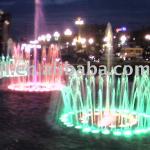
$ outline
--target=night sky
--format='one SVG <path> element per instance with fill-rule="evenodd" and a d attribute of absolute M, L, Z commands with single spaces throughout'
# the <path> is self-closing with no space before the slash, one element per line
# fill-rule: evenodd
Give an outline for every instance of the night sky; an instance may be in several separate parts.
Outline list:
<path fill-rule="evenodd" d="M 52 31 L 56 30 L 61 31 L 67 27 L 73 27 L 73 19 L 79 16 L 85 18 L 87 23 L 98 24 L 103 24 L 109 22 L 111 22 L 113 26 L 118 26 L 125 25 L 131 29 L 150 25 L 150 0 L 43 0 L 44 5 L 43 8 L 47 24 L 48 30 Z M 12 17 L 12 26 L 13 32 L 17 35 L 27 35 L 32 33 L 34 22 L 34 0 L 0 0 L 0 8 L 11 13 Z"/>

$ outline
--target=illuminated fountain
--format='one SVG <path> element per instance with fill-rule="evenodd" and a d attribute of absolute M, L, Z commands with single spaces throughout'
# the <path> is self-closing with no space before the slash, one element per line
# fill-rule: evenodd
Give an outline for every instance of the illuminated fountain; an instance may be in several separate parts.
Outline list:
<path fill-rule="evenodd" d="M 63 102 L 63 107 L 62 112 L 60 118 L 61 122 L 66 126 L 78 129 L 85 133 L 102 134 L 107 135 L 111 134 L 115 136 L 128 136 L 140 134 L 150 132 L 150 107 L 149 109 L 150 101 L 150 77 L 146 73 L 141 76 L 135 76 L 132 85 L 130 82 L 128 76 L 124 74 L 120 77 L 116 77 L 113 72 L 111 68 L 111 63 L 110 59 L 112 47 L 112 36 L 111 27 L 109 23 L 106 34 L 107 36 L 107 64 L 108 70 L 113 73 L 105 76 L 99 75 L 98 77 L 90 76 L 85 77 L 77 74 L 74 74 L 70 79 L 68 85 L 62 90 Z"/>
<path fill-rule="evenodd" d="M 55 45 L 51 45 L 48 47 L 42 47 L 42 49 L 40 45 L 32 45 L 28 44 L 30 45 L 25 45 L 20 49 L 15 49 L 14 55 L 17 56 L 14 58 L 20 60 L 20 62 L 17 67 L 17 73 L 24 75 L 25 76 L 22 76 L 10 79 L 10 84 L 8 87 L 8 89 L 16 91 L 20 91 L 37 92 L 43 92 L 55 90 L 60 90 L 63 86 L 63 65 L 61 61 L 59 50 L 57 46 Z M 35 48 L 36 50 L 36 55 L 35 52 Z"/>
<path fill-rule="evenodd" d="M 140 76 L 135 76 L 134 82 L 131 87 L 129 84 L 128 77 L 123 75 L 121 78 L 115 79 L 114 76 L 109 76 L 109 81 L 106 86 L 106 79 L 100 76 L 99 75 L 98 80 L 93 77 L 86 78 L 80 77 L 75 77 L 71 79 L 68 86 L 64 88 L 62 92 L 63 96 L 63 100 L 64 104 L 62 114 L 60 120 L 68 127 L 73 127 L 81 130 L 86 133 L 94 133 L 111 134 L 118 136 L 122 135 L 129 136 L 133 134 L 138 134 L 150 132 L 150 111 L 149 107 L 150 103 L 150 80 L 149 76 L 145 74 L 146 75 Z M 111 91 L 109 96 L 109 103 L 108 101 L 108 96 L 106 93 L 107 85 L 109 85 L 109 90 Z M 108 103 L 110 104 L 108 108 Z"/>
<path fill-rule="evenodd" d="M 55 90 L 60 90 L 63 86 L 63 65 L 61 61 L 60 55 L 59 48 L 57 45 L 53 45 L 47 42 L 48 43 L 41 43 L 37 40 L 39 35 L 43 34 L 44 33 L 46 29 L 46 25 L 44 15 L 42 8 L 42 1 L 40 0 L 35 0 L 35 10 L 34 31 L 34 41 L 30 41 L 30 44 L 23 44 L 20 46 L 14 47 L 12 56 L 13 55 L 15 62 L 18 61 L 19 63 L 17 66 L 17 73 L 24 75 L 24 76 L 13 78 L 10 81 L 10 85 L 8 85 L 8 89 L 16 91 L 37 92 L 45 92 Z M 50 39 L 50 34 L 49 37 Z"/>

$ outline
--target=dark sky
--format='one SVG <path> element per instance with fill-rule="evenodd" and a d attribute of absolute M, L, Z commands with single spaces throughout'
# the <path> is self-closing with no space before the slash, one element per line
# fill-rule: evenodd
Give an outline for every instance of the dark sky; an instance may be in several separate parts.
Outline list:
<path fill-rule="evenodd" d="M 143 26 L 143 25 L 147 26 L 150 25 L 150 0 L 43 0 L 43 4 L 44 4 L 43 8 L 47 24 L 49 31 L 52 31 L 57 29 L 61 31 L 63 29 L 69 26 L 73 27 L 73 21 L 76 17 L 80 16 L 86 19 L 86 22 L 90 23 L 94 23 L 103 24 L 109 22 L 110 22 L 115 26 L 125 25 L 129 27 L 131 29 Z M 12 23 L 13 33 L 17 34 L 18 35 L 22 35 L 31 33 L 33 28 L 34 22 L 34 0 L 0 0 L 0 9 L 6 10 L 12 14 L 12 18 L 13 24 Z"/>

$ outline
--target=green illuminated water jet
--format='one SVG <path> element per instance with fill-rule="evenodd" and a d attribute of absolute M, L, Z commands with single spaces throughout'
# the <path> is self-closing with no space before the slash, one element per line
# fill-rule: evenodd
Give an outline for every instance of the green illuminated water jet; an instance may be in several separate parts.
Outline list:
<path fill-rule="evenodd" d="M 134 81 L 131 86 L 129 83 L 128 77 L 124 75 L 120 78 L 115 79 L 113 75 L 109 76 L 109 80 L 101 76 L 97 77 L 98 78 L 92 77 L 86 77 L 86 78 L 74 76 L 74 77 L 70 79 L 68 86 L 64 88 L 62 92 L 64 104 L 62 114 L 60 120 L 68 127 L 73 127 L 81 130 L 87 133 L 100 133 L 104 134 L 123 135 L 128 136 L 133 134 L 137 134 L 146 133 L 150 131 L 150 107 L 149 109 L 150 103 L 150 80 L 149 75 L 145 74 L 142 76 L 135 76 Z M 106 84 L 108 84 L 110 93 L 108 98 L 108 95 L 106 93 L 106 88 L 108 88 Z M 107 103 L 110 103 L 108 108 Z M 108 99 L 106 101 L 106 96 Z M 105 102 L 109 100 L 109 102 Z"/>

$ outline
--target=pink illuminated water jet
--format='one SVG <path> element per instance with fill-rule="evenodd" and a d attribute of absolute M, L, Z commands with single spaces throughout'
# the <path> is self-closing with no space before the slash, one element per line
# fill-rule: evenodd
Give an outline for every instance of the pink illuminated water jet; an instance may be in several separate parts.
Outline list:
<path fill-rule="evenodd" d="M 28 62 L 21 65 L 25 65 L 23 68 L 26 75 L 12 78 L 10 80 L 10 85 L 8 85 L 8 89 L 15 91 L 37 92 L 45 92 L 57 90 L 61 90 L 63 88 L 64 80 L 64 65 L 61 61 L 59 49 L 57 45 L 51 45 L 48 47 L 44 46 L 40 49 L 32 48 L 28 52 L 28 46 L 24 47 L 24 49 L 20 49 L 20 47 L 16 48 L 14 48 L 14 55 L 15 55 L 14 59 L 17 60 L 18 58 L 22 58 L 24 62 Z M 36 51 L 36 55 L 35 53 L 34 51 Z"/>

